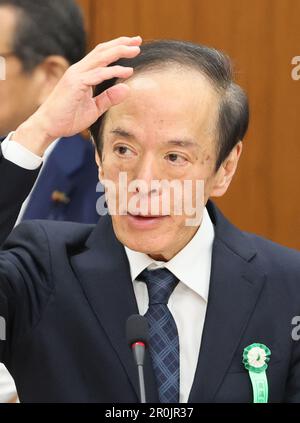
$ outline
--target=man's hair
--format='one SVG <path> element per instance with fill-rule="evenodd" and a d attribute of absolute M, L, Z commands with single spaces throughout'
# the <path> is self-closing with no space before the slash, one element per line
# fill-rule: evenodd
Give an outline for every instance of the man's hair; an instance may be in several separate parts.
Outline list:
<path fill-rule="evenodd" d="M 129 66 L 134 68 L 135 74 L 144 71 L 156 69 L 166 69 L 178 66 L 197 70 L 209 80 L 220 96 L 219 112 L 218 121 L 216 122 L 217 142 L 217 152 L 216 171 L 238 142 L 243 139 L 248 128 L 249 116 L 249 108 L 247 96 L 240 86 L 234 83 L 231 62 L 228 56 L 221 52 L 213 48 L 184 41 L 168 40 L 157 40 L 145 43 L 141 47 L 141 53 L 133 59 L 121 59 L 111 65 L 116 65 Z M 102 135 L 105 117 L 105 113 L 91 126 L 90 131 L 95 143 L 100 156 L 102 151 L 103 145 Z M 95 97 L 119 81 L 115 78 L 96 85 L 94 93 Z"/>
<path fill-rule="evenodd" d="M 81 10 L 74 0 L 0 0 L 0 6 L 7 6 L 13 8 L 16 12 L 17 20 L 12 42 L 12 48 L 13 52 L 22 62 L 24 71 L 29 72 L 31 71 L 46 58 L 51 55 L 58 55 L 63 57 L 71 64 L 80 60 L 85 55 L 86 47 L 86 35 L 84 27 L 84 22 Z"/>

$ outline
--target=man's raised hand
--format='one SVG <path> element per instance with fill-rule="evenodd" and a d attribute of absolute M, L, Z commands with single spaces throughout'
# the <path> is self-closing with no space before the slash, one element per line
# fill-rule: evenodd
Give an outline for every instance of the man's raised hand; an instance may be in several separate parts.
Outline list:
<path fill-rule="evenodd" d="M 65 73 L 48 98 L 34 114 L 17 129 L 12 139 L 20 143 L 33 152 L 41 156 L 50 143 L 60 137 L 71 136 L 87 128 L 112 106 L 122 102 L 127 96 L 129 89 L 125 84 L 119 83 L 108 89 L 97 97 L 93 97 L 93 86 L 112 78 L 129 78 L 133 73 L 133 68 L 121 66 L 107 66 L 121 58 L 132 58 L 138 55 L 140 51 L 139 47 L 142 41 L 140 37 L 121 37 L 98 45 L 80 61 L 70 67 Z"/>

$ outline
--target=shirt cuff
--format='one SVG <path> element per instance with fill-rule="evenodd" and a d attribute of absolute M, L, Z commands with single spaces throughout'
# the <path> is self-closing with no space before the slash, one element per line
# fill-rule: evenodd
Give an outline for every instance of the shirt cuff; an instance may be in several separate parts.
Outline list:
<path fill-rule="evenodd" d="M 43 162 L 43 159 L 30 151 L 20 144 L 15 141 L 10 140 L 14 132 L 11 132 L 5 140 L 1 144 L 1 148 L 3 157 L 14 164 L 27 170 L 35 170 L 39 168 Z"/>

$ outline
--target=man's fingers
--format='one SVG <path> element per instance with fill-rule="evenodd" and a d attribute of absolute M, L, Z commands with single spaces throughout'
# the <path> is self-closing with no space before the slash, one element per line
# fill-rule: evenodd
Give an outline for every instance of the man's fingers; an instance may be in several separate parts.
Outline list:
<path fill-rule="evenodd" d="M 110 63 L 115 60 L 108 61 L 106 55 L 109 50 L 119 48 L 119 55 L 120 56 L 116 55 L 115 61 L 121 57 L 123 57 L 122 54 L 125 50 L 126 53 L 131 50 L 130 47 L 133 47 L 133 51 L 135 51 L 137 55 L 140 49 L 135 49 L 135 47 L 139 47 L 141 45 L 142 41 L 141 37 L 136 37 L 131 38 L 127 37 L 121 37 L 117 39 L 104 43 L 98 45 L 86 56 L 79 62 L 75 65 L 77 69 L 82 71 L 91 70 L 93 67 L 101 65 L 106 65 Z M 129 57 L 134 57 L 133 55 Z M 125 47 L 125 49 L 122 48 Z"/>
<path fill-rule="evenodd" d="M 80 68 L 73 64 L 74 71 L 76 66 L 76 72 L 84 72 L 92 70 L 98 67 L 105 67 L 121 58 L 132 58 L 136 56 L 140 53 L 140 46 L 129 46 L 119 45 L 121 46 L 116 46 L 93 55 L 85 63 L 80 65 Z"/>
<path fill-rule="evenodd" d="M 120 45 L 122 46 L 116 46 L 104 51 L 103 53 L 103 57 L 99 58 L 99 64 L 103 66 L 106 66 L 116 61 L 121 58 L 132 58 L 136 56 L 140 53 L 140 47 L 138 46 L 126 46 Z"/>
<path fill-rule="evenodd" d="M 83 75 L 83 81 L 86 85 L 91 86 L 97 85 L 106 80 L 114 78 L 129 78 L 133 73 L 133 68 L 129 67 L 125 67 L 116 65 L 116 66 L 95 69 L 84 74 Z"/>
<path fill-rule="evenodd" d="M 99 44 L 94 48 L 99 50 L 99 51 L 114 47 L 120 45 L 134 46 L 138 46 L 142 44 L 142 39 L 140 36 L 132 37 L 123 37 L 125 36 Z"/>
<path fill-rule="evenodd" d="M 95 102 L 98 108 L 99 112 L 99 116 L 100 116 L 104 113 L 111 107 L 120 103 L 125 100 L 125 99 L 128 95 L 130 91 L 129 87 L 125 84 L 124 83 L 120 83 L 118 84 L 117 84 L 105 91 L 95 98 Z"/>

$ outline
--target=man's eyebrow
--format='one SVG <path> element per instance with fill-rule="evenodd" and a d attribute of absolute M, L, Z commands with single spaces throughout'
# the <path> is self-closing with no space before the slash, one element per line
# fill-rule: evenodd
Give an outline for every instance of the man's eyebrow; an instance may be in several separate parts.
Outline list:
<path fill-rule="evenodd" d="M 123 129 L 118 127 L 118 128 L 113 129 L 111 132 L 113 134 L 119 136 L 123 138 L 134 138 L 134 135 L 128 132 Z"/>
<path fill-rule="evenodd" d="M 197 143 L 192 140 L 188 139 L 174 139 L 166 142 L 165 144 L 177 146 L 182 147 L 196 147 L 196 148 L 200 147 Z"/>

